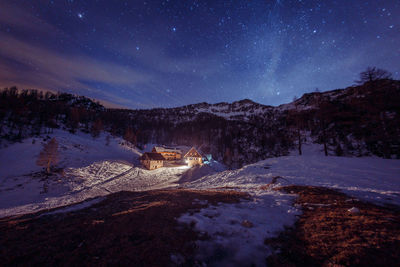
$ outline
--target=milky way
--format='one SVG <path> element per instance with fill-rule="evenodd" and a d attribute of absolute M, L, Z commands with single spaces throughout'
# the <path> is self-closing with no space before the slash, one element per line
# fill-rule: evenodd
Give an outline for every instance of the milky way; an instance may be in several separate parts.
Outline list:
<path fill-rule="evenodd" d="M 396 79 L 400 79 L 400 1 L 360 1 L 356 0 L 320 1 L 299 0 L 295 1 L 141 1 L 38 1 L 0 0 L 0 87 L 9 87 L 15 85 L 21 88 L 34 88 L 68 92 L 98 99 L 109 105 L 134 108 L 170 107 L 200 102 L 230 102 L 246 98 L 265 104 L 276 105 L 291 101 L 294 97 L 318 89 L 322 91 L 351 86 L 366 66 L 376 66 L 390 71 Z"/>

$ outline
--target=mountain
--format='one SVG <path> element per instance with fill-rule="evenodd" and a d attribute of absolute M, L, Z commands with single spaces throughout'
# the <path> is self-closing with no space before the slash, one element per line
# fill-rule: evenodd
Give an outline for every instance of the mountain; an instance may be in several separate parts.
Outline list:
<path fill-rule="evenodd" d="M 295 148 L 300 154 L 302 143 L 318 143 L 327 155 L 336 155 L 361 156 L 374 155 L 386 158 L 400 158 L 400 109 L 400 81 L 392 80 L 379 80 L 374 82 L 331 91 L 307 93 L 293 102 L 276 107 L 263 105 L 247 99 L 231 103 L 224 102 L 215 104 L 202 103 L 173 108 L 160 108 L 144 110 L 107 109 L 94 101 L 84 97 L 67 94 L 45 94 L 32 90 L 19 91 L 15 88 L 3 89 L 0 96 L 0 133 L 1 139 L 14 142 L 59 128 L 66 129 L 73 133 L 79 130 L 91 134 L 95 139 L 102 130 L 123 138 L 141 148 L 150 143 L 195 146 L 233 168 L 267 158 L 286 155 Z"/>
<path fill-rule="evenodd" d="M 113 110 L 116 116 L 128 117 L 139 131 L 138 138 L 142 143 L 152 142 L 157 143 L 195 145 L 228 164 L 240 166 L 244 163 L 254 162 L 260 159 L 275 156 L 287 155 L 291 149 L 304 142 L 319 143 L 328 155 L 349 155 L 360 156 L 375 155 L 386 158 L 395 157 L 400 158 L 399 136 L 399 118 L 400 82 L 391 80 L 381 80 L 372 84 L 368 83 L 358 86 L 324 92 L 317 92 L 305 94 L 294 102 L 276 107 L 262 105 L 249 100 L 244 100 L 236 102 L 212 104 L 202 103 L 175 108 L 165 109 L 137 110 Z"/>

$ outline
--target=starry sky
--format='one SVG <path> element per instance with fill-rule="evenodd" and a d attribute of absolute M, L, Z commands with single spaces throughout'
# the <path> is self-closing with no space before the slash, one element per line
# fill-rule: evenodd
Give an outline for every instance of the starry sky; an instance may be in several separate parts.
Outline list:
<path fill-rule="evenodd" d="M 360 72 L 373 65 L 392 72 L 395 79 L 400 79 L 400 0 L 363 1 L 353 0 L 320 1 L 310 0 L 224 0 L 138 1 L 104 0 L 85 1 L 81 0 L 0 0 L 0 88 L 13 86 L 67 92 L 94 98 L 111 107 L 143 108 L 162 107 L 172 107 L 201 102 L 230 102 L 247 98 L 260 103 L 274 106 L 292 101 L 293 97 L 318 89 L 322 91 L 343 88 L 352 85 Z"/>

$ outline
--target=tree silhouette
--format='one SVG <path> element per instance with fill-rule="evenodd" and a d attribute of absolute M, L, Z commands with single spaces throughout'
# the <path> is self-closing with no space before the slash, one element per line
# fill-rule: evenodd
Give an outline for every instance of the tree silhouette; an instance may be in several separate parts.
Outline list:
<path fill-rule="evenodd" d="M 103 129 L 103 123 L 101 119 L 97 119 L 92 125 L 91 130 L 91 134 L 93 138 L 94 138 L 98 137 Z"/>
<path fill-rule="evenodd" d="M 128 127 L 127 129 L 126 127 L 125 133 L 123 138 L 130 143 L 135 146 L 136 146 L 137 142 L 137 140 L 136 136 L 132 127 Z"/>
<path fill-rule="evenodd" d="M 356 83 L 361 85 L 367 82 L 373 83 L 373 82 L 384 79 L 390 79 L 392 78 L 392 74 L 389 72 L 385 70 L 374 67 L 368 67 L 366 70 L 360 73 L 360 80 L 355 81 Z"/>
<path fill-rule="evenodd" d="M 45 167 L 47 173 L 50 173 L 50 167 L 58 162 L 58 143 L 56 139 L 52 138 L 48 143 L 43 146 L 43 150 L 40 153 L 36 163 L 39 166 Z"/>
<path fill-rule="evenodd" d="M 296 134 L 297 136 L 297 145 L 299 155 L 302 155 L 302 143 L 301 124 L 301 115 L 298 106 L 299 105 L 297 96 L 294 96 L 293 98 L 293 102 L 295 106 L 295 109 L 291 111 L 291 113 L 290 115 L 294 118 Z"/>
<path fill-rule="evenodd" d="M 317 93 L 315 96 L 318 109 L 316 116 L 319 122 L 320 138 L 323 144 L 324 152 L 325 156 L 328 156 L 327 135 L 328 120 L 329 114 L 328 101 L 324 100 L 322 95 L 320 94 L 322 93 Z"/>

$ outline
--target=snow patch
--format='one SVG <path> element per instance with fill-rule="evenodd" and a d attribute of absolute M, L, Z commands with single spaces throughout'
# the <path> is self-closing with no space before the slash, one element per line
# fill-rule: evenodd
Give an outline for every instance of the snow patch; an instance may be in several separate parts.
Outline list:
<path fill-rule="evenodd" d="M 348 208 L 348 212 L 355 213 L 360 213 L 360 210 L 358 208 L 354 207 L 353 207 L 349 209 Z"/>
<path fill-rule="evenodd" d="M 263 242 L 267 238 L 277 236 L 278 233 L 283 230 L 285 226 L 290 226 L 296 221 L 296 215 L 300 215 L 300 210 L 292 206 L 295 196 L 273 191 L 251 192 L 253 198 L 249 201 L 245 201 L 235 204 L 222 204 L 201 209 L 198 213 L 182 215 L 177 221 L 193 225 L 198 232 L 209 235 L 210 239 L 203 241 L 197 241 L 197 259 L 209 266 L 249 266 L 253 265 L 260 266 L 265 266 L 265 257 L 272 252 Z"/>
<path fill-rule="evenodd" d="M 104 197 L 99 197 L 94 199 L 82 202 L 83 203 L 76 204 L 62 208 L 49 212 L 40 215 L 43 216 L 56 214 L 65 213 L 81 210 L 87 208 L 96 204 L 99 203 L 105 199 Z"/>

